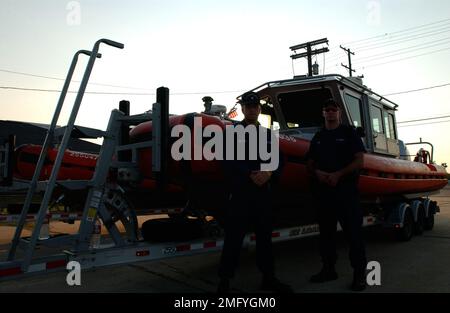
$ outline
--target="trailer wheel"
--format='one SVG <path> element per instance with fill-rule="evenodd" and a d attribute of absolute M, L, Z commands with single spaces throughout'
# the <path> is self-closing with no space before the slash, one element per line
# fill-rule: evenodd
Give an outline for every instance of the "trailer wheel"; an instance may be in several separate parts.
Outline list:
<path fill-rule="evenodd" d="M 412 238 L 413 234 L 414 221 L 412 213 L 410 209 L 408 208 L 405 212 L 404 220 L 403 223 L 403 227 L 397 230 L 396 233 L 398 240 L 403 241 L 408 241 Z"/>
<path fill-rule="evenodd" d="M 428 209 L 428 216 L 425 218 L 424 223 L 424 230 L 432 230 L 434 227 L 435 216 L 437 203 L 434 201 L 430 201 Z"/>
<path fill-rule="evenodd" d="M 422 205 L 418 208 L 418 213 L 417 220 L 414 224 L 414 228 L 413 228 L 415 236 L 416 235 L 422 235 L 424 230 L 425 216 L 425 211 Z"/>
<path fill-rule="evenodd" d="M 120 221 L 123 225 L 126 232 L 127 240 L 131 242 L 135 242 L 139 240 L 138 231 L 138 221 L 136 213 L 133 204 L 128 197 L 127 197 L 119 190 L 107 190 L 107 196 L 105 199 L 105 205 L 111 215 L 111 222 L 116 223 Z"/>
<path fill-rule="evenodd" d="M 434 226 L 434 213 L 430 213 L 428 217 L 425 218 L 424 226 L 424 230 L 432 230 Z"/>

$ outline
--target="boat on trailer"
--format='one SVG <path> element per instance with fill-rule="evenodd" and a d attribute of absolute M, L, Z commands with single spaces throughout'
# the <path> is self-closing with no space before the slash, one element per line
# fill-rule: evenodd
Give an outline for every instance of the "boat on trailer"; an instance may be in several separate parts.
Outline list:
<path fill-rule="evenodd" d="M 156 89 L 157 101 L 153 104 L 152 111 L 130 116 L 129 101 L 120 102 L 119 110 L 113 110 L 106 131 L 77 126 L 75 131 L 74 124 L 89 77 L 101 43 L 120 48 L 125 45 L 108 39 L 99 39 L 91 51 L 79 50 L 75 54 L 43 146 L 24 145 L 14 149 L 14 138 L 0 144 L 0 193 L 28 190 L 6 263 L 0 261 L 0 278 L 13 278 L 19 275 L 63 268 L 72 260 L 78 261 L 83 268 L 156 259 L 217 250 L 223 245 L 220 221 L 228 196 L 222 162 L 214 159 L 180 160 L 173 159 L 170 152 L 177 138 L 169 135 L 175 126 L 194 127 L 196 118 L 200 120 L 203 128 L 213 124 L 222 129 L 233 122 L 222 106 L 208 106 L 208 113 L 194 113 L 169 116 L 169 89 L 164 87 Z M 318 233 L 306 164 L 306 156 L 311 138 L 322 126 L 321 102 L 332 97 L 341 107 L 343 124 L 355 127 L 365 144 L 364 163 L 359 182 L 365 226 L 377 224 L 394 228 L 399 239 L 408 240 L 414 235 L 433 228 L 435 212 L 439 212 L 439 205 L 428 197 L 448 185 L 446 169 L 433 163 L 433 154 L 421 150 L 411 162 L 405 144 L 398 138 L 395 118 L 396 104 L 368 89 L 359 79 L 334 75 L 310 76 L 265 83 L 253 89 L 262 99 L 262 117 L 266 126 L 277 132 L 284 163 L 279 181 L 274 191 L 275 214 L 273 240 L 278 241 L 303 237 Z M 60 145 L 57 150 L 51 147 L 60 132 L 54 130 L 79 54 L 88 54 L 89 62 Z M 63 204 L 67 210 L 81 212 L 79 216 L 69 217 L 69 222 L 80 217 L 80 225 L 77 233 L 54 236 L 41 235 L 44 226 L 54 214 L 48 211 L 53 206 Z M 67 150 L 69 138 L 74 136 L 81 138 L 104 138 L 99 155 Z M 91 247 L 91 240 L 100 218 L 114 244 L 99 248 Z M 42 194 L 31 237 L 22 237 L 22 231 L 29 215 L 33 197 L 37 193 Z M 41 245 L 73 248 L 62 253 L 36 258 L 32 257 L 38 241 Z M 167 213 L 169 218 L 148 220 L 140 226 L 136 216 L 139 209 L 163 208 L 167 211 L 156 209 L 152 214 Z M 15 255 L 19 245 L 26 249 L 24 258 L 20 260 Z M 142 242 L 141 236 L 146 241 L 171 240 L 158 245 Z M 253 243 L 256 237 L 251 233 L 246 236 L 245 242 Z M 117 223 L 124 225 L 125 233 L 119 231 Z M 2 213 L 0 220 L 12 221 Z"/>
<path fill-rule="evenodd" d="M 269 82 L 252 89 L 260 95 L 262 107 L 261 118 L 265 126 L 277 132 L 284 165 L 274 197 L 280 223 L 285 224 L 302 222 L 311 224 L 315 217 L 306 165 L 306 156 L 310 141 L 316 132 L 323 127 L 321 104 L 327 99 L 333 98 L 341 108 L 343 124 L 353 126 L 361 137 L 366 148 L 363 165 L 359 181 L 359 189 L 363 203 L 368 210 L 381 207 L 388 207 L 409 199 L 428 197 L 448 184 L 446 168 L 434 163 L 431 157 L 420 162 L 410 160 L 408 155 L 401 155 L 400 151 L 407 151 L 405 144 L 398 137 L 395 114 L 398 105 L 363 85 L 361 79 L 344 77 L 336 74 L 319 76 L 296 77 L 292 79 Z M 119 169 L 119 178 L 136 208 L 145 208 L 159 206 L 179 207 L 188 206 L 191 211 L 201 210 L 212 216 L 219 218 L 227 199 L 225 178 L 220 160 L 175 160 L 168 154 L 167 166 L 168 172 L 165 191 L 158 190 L 151 164 L 152 151 L 149 147 L 137 150 L 138 167 Z M 71 151 L 66 151 L 58 179 L 88 179 L 92 177 L 96 159 L 95 155 Z M 224 114 L 189 113 L 189 114 L 169 116 L 169 132 L 177 125 L 185 125 L 193 130 L 195 118 L 200 118 L 202 127 L 217 125 L 223 129 L 234 122 Z M 34 170 L 32 166 L 40 152 L 39 146 L 26 145 L 16 149 L 16 174 L 22 178 L 30 178 Z M 129 131 L 130 143 L 144 142 L 152 137 L 152 121 L 140 123 Z M 41 175 L 44 180 L 51 171 L 51 164 L 57 152 L 49 150 L 46 170 Z M 177 139 L 170 137 L 168 151 Z"/>

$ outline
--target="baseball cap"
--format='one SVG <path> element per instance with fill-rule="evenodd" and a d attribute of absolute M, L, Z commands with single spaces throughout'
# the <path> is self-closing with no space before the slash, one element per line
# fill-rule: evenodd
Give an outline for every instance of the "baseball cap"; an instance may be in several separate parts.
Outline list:
<path fill-rule="evenodd" d="M 329 106 L 333 106 L 337 108 L 339 108 L 338 104 L 336 103 L 334 99 L 330 98 L 328 99 L 326 99 L 322 104 L 322 108 L 325 108 Z"/>
<path fill-rule="evenodd" d="M 251 92 L 247 92 L 242 95 L 240 100 L 239 101 L 240 104 L 243 105 L 260 105 L 260 98 L 258 94 L 254 92 L 250 91 Z"/>

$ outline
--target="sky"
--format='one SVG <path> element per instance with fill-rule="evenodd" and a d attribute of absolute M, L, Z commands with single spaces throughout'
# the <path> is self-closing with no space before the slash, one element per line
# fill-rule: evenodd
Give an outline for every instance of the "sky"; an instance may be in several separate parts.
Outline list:
<path fill-rule="evenodd" d="M 232 107 L 241 93 L 269 81 L 288 78 L 306 73 L 306 62 L 300 58 L 292 64 L 290 46 L 324 37 L 328 38 L 330 52 L 316 57 L 321 72 L 347 75 L 348 71 L 339 64 L 347 64 L 347 58 L 340 45 L 355 51 L 352 61 L 357 75 L 364 75 L 364 84 L 383 95 L 442 85 L 446 86 L 388 96 L 400 106 L 396 114 L 398 122 L 450 115 L 450 73 L 450 2 L 445 0 L 391 0 L 247 1 L 198 1 L 84 0 L 74 1 L 52 0 L 31 1 L 19 0 L 0 0 L 0 119 L 45 123 L 49 124 L 59 96 L 59 92 L 28 90 L 22 89 L 60 90 L 74 53 L 81 49 L 91 50 L 96 40 L 106 38 L 124 43 L 126 47 L 122 50 L 103 45 L 99 48 L 103 57 L 96 61 L 86 92 L 125 93 L 132 94 L 85 94 L 76 123 L 83 126 L 105 129 L 112 109 L 117 108 L 120 100 L 130 100 L 132 115 L 151 109 L 157 87 L 164 86 L 170 88 L 170 112 L 178 114 L 203 110 L 201 98 L 206 95 L 212 96 L 216 103 Z M 398 124 L 399 138 L 406 142 L 429 141 L 435 145 L 435 159 L 438 164 L 450 162 L 450 146 L 446 135 L 450 133 L 450 121 L 446 118 Z M 67 98 L 58 124 L 65 125 L 76 94 L 70 93 Z M 81 80 L 88 57 L 81 57 L 73 80 Z M 77 91 L 78 83 L 73 81 L 70 90 Z"/>

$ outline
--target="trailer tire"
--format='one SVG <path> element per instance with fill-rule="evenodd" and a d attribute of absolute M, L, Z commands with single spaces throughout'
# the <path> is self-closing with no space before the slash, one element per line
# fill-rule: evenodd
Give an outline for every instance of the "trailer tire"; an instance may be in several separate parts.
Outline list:
<path fill-rule="evenodd" d="M 408 241 L 412 238 L 413 234 L 414 220 L 411 210 L 411 209 L 408 208 L 405 212 L 403 223 L 403 227 L 397 230 L 396 231 L 397 239 L 401 241 Z"/>
<path fill-rule="evenodd" d="M 425 219 L 424 226 L 424 230 L 432 230 L 434 227 L 434 213 L 429 213 L 429 216 Z"/>
<path fill-rule="evenodd" d="M 425 218 L 425 211 L 422 205 L 420 205 L 418 209 L 417 221 L 414 224 L 414 228 L 413 228 L 415 236 L 416 235 L 422 235 L 424 230 Z"/>
<path fill-rule="evenodd" d="M 425 219 L 424 224 L 424 230 L 431 230 L 434 228 L 435 216 L 437 209 L 437 204 L 435 201 L 431 201 L 429 202 L 428 211 L 428 215 Z"/>

